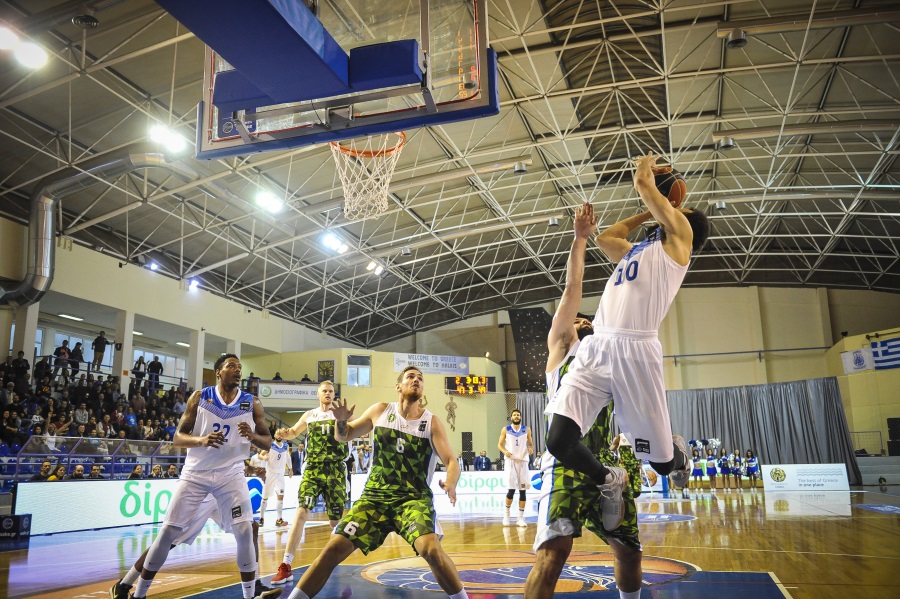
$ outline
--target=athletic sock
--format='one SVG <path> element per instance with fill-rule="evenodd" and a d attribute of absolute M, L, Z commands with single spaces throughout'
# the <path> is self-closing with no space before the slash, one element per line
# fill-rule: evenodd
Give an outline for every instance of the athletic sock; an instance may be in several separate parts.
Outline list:
<path fill-rule="evenodd" d="M 264 519 L 267 505 L 267 499 L 263 499 L 261 502 L 260 513 L 260 519 Z"/>
<path fill-rule="evenodd" d="M 285 553 L 283 557 L 283 563 L 284 563 L 290 566 L 294 557 L 294 553 Z"/>
<path fill-rule="evenodd" d="M 466 590 L 463 588 L 461 591 L 455 594 L 451 595 L 449 595 L 449 599 L 469 599 Z"/>
<path fill-rule="evenodd" d="M 639 588 L 637 591 L 631 592 L 626 592 L 619 590 L 620 595 L 620 599 L 640 599 L 641 590 Z"/>
<path fill-rule="evenodd" d="M 122 584 L 131 585 L 133 586 L 139 577 L 141 573 L 137 571 L 133 565 L 128 573 L 122 578 Z"/>
<path fill-rule="evenodd" d="M 152 583 L 152 579 L 145 579 L 141 577 L 138 580 L 133 592 L 133 596 L 138 597 L 146 597 L 148 591 Z"/>
<path fill-rule="evenodd" d="M 519 513 L 519 518 L 524 520 L 524 516 L 525 510 L 524 508 L 520 508 Z"/>
<path fill-rule="evenodd" d="M 251 581 L 241 581 L 242 593 L 243 599 L 253 599 L 254 595 L 255 588 L 255 584 L 256 580 L 255 579 Z"/>
<path fill-rule="evenodd" d="M 277 500 L 276 505 L 277 520 L 282 520 L 283 506 L 283 500 Z"/>
<path fill-rule="evenodd" d="M 311 599 L 297 586 L 291 593 L 288 597 L 288 599 Z"/>

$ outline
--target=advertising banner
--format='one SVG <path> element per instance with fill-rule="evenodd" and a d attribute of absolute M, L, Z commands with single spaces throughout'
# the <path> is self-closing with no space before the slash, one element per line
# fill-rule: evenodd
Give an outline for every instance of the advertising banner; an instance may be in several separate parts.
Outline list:
<path fill-rule="evenodd" d="M 16 513 L 31 513 L 31 535 L 37 535 L 78 530 L 118 527 L 162 522 L 178 482 L 174 479 L 146 479 L 148 480 L 67 481 L 56 484 L 40 482 L 18 484 L 15 507 Z M 298 507 L 297 493 L 301 476 L 285 477 L 284 510 Z M 262 497 L 262 482 L 258 477 L 247 478 L 254 510 L 258 510 Z M 60 497 L 64 497 L 65 509 L 60 509 Z M 269 507 L 275 508 L 274 498 L 270 498 Z"/>
<path fill-rule="evenodd" d="M 318 384 L 305 384 L 273 383 L 267 382 L 259 384 L 259 389 L 258 396 L 260 400 L 309 400 L 298 405 L 306 405 L 308 402 L 310 408 L 317 407 L 319 403 L 317 394 Z"/>
<path fill-rule="evenodd" d="M 457 356 L 444 356 L 438 355 L 416 354 L 394 353 L 394 372 L 400 372 L 408 366 L 415 366 L 424 374 L 441 374 L 457 376 L 469 374 L 469 369 L 468 358 Z"/>
<path fill-rule="evenodd" d="M 765 492 L 776 491 L 849 491 L 849 484 L 845 464 L 799 464 L 777 465 L 762 465 L 761 470 Z"/>
<path fill-rule="evenodd" d="M 477 472 L 462 472 L 456 489 L 457 497 L 465 495 L 476 495 L 505 494 L 507 489 L 507 482 L 506 473 L 502 471 L 479 471 Z M 351 479 L 351 501 L 355 502 L 360 497 L 368 474 L 352 474 Z M 529 470 L 531 483 L 526 490 L 526 495 L 534 495 L 533 499 L 537 499 L 540 491 L 540 472 L 536 470 Z M 434 472 L 430 486 L 435 497 L 444 496 L 444 492 L 439 485 L 439 481 L 445 480 L 447 473 L 444 471 Z"/>

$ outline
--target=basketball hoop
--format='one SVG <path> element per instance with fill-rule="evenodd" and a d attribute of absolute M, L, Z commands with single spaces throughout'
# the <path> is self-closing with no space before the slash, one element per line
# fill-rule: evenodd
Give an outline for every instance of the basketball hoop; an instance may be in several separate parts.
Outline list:
<path fill-rule="evenodd" d="M 348 142 L 331 142 L 330 145 L 344 193 L 344 215 L 350 220 L 363 220 L 381 215 L 388 210 L 388 189 L 402 148 L 406 141 L 406 135 L 402 132 L 377 136 L 371 136 L 356 142 L 352 139 Z M 397 143 L 391 147 L 387 144 L 393 135 L 397 136 Z M 377 141 L 380 136 L 382 142 Z"/>

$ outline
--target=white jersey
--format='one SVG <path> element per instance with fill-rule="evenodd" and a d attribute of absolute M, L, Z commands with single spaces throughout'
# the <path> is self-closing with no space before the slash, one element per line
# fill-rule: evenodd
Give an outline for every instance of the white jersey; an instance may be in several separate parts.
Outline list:
<path fill-rule="evenodd" d="M 506 430 L 505 443 L 505 448 L 512 456 L 509 460 L 524 461 L 528 461 L 527 430 L 527 425 L 522 424 L 517 432 L 512 424 L 508 424 L 505 429 Z"/>
<path fill-rule="evenodd" d="M 274 440 L 269 450 L 266 461 L 266 480 L 268 481 L 270 477 L 284 477 L 285 473 L 285 466 L 290 464 L 290 457 L 289 446 L 286 442 L 282 441 L 280 446 Z"/>
<path fill-rule="evenodd" d="M 197 418 L 191 434 L 201 436 L 220 431 L 225 434 L 225 443 L 218 447 L 194 447 L 187 449 L 182 475 L 197 471 L 216 470 L 243 464 L 250 450 L 250 441 L 239 434 L 238 423 L 245 422 L 253 429 L 255 425 L 253 414 L 253 396 L 241 390 L 230 404 L 225 404 L 216 387 L 207 387 L 202 390 L 197 412 Z"/>
<path fill-rule="evenodd" d="M 581 342 L 580 340 L 576 340 L 559 364 L 554 368 L 546 373 L 547 393 L 548 401 L 552 401 L 556 395 L 561 384 L 564 375 L 566 374 L 578 348 Z"/>
<path fill-rule="evenodd" d="M 595 328 L 608 329 L 657 332 L 686 274 L 688 265 L 681 266 L 665 253 L 658 229 L 646 239 L 632 246 L 631 250 L 620 261 L 605 287 L 594 323 Z"/>

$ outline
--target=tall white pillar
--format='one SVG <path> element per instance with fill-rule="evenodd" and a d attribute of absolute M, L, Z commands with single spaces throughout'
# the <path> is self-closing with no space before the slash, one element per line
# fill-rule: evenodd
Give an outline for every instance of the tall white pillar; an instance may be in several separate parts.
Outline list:
<path fill-rule="evenodd" d="M 241 355 L 241 342 L 236 340 L 226 340 L 226 353 L 236 354 L 240 359 Z"/>
<path fill-rule="evenodd" d="M 0 308 L 0 362 L 5 362 L 12 341 L 11 336 L 12 326 L 15 321 L 15 314 L 12 308 Z M 11 356 L 16 357 L 16 352 L 13 352 Z"/>
<path fill-rule="evenodd" d="M 36 337 L 39 309 L 39 303 L 35 303 L 31 305 L 23 308 L 17 308 L 15 314 L 15 322 L 16 322 L 13 354 L 16 355 L 19 351 L 23 351 L 26 357 L 33 366 L 36 341 Z"/>
<path fill-rule="evenodd" d="M 113 374 L 120 377 L 120 391 L 125 392 L 128 390 L 130 383 L 130 370 L 133 363 L 133 350 L 134 312 L 123 310 L 117 312 L 116 326 L 115 343 L 121 344 L 121 350 L 114 351 L 113 356 L 113 366 L 112 370 Z"/>
<path fill-rule="evenodd" d="M 203 372 L 205 349 L 205 329 L 191 331 L 190 336 L 190 344 L 188 361 L 187 366 L 187 383 L 188 387 L 192 387 L 196 390 L 202 388 L 203 384 L 202 376 Z"/>

